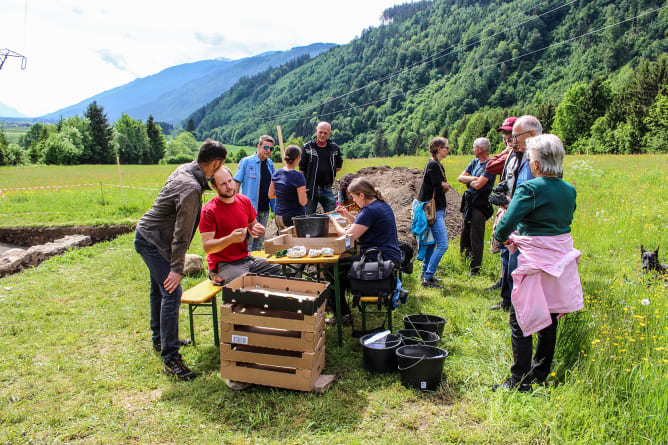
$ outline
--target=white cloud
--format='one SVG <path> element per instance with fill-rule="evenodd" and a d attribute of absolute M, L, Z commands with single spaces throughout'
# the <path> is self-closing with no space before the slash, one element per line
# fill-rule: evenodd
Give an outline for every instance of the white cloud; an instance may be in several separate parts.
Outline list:
<path fill-rule="evenodd" d="M 283 50 L 316 42 L 347 43 L 369 26 L 378 26 L 382 10 L 402 0 L 339 0 L 335 2 L 320 0 L 295 0 L 284 2 L 269 0 L 234 2 L 230 0 L 195 0 L 188 2 L 169 0 L 158 2 L 131 0 L 90 0 L 83 3 L 79 0 L 34 0 L 28 3 L 28 16 L 24 18 L 25 0 L 2 0 L 3 25 L 0 29 L 0 45 L 25 55 L 28 59 L 27 69 L 21 72 L 19 60 L 9 60 L 0 72 L 0 101 L 30 116 L 41 115 L 78 102 L 95 94 L 178 64 L 213 58 L 241 58 L 272 50 Z"/>

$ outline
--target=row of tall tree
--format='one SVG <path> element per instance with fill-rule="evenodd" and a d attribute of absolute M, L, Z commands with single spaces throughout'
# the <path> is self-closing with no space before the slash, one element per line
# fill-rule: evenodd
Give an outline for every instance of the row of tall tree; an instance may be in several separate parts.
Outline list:
<path fill-rule="evenodd" d="M 185 132 L 178 135 L 168 143 L 159 124 L 150 115 L 146 123 L 134 119 L 124 113 L 112 126 L 108 120 L 103 108 L 93 101 L 88 107 L 84 116 L 76 116 L 63 119 L 56 124 L 45 124 L 37 123 L 31 126 L 26 134 L 19 138 L 18 143 L 10 144 L 0 127 L 0 165 L 17 165 L 29 163 L 58 164 L 68 165 L 81 164 L 110 164 L 116 162 L 116 156 L 124 164 L 155 164 L 160 162 L 179 163 L 192 161 L 200 145 L 191 133 Z"/>

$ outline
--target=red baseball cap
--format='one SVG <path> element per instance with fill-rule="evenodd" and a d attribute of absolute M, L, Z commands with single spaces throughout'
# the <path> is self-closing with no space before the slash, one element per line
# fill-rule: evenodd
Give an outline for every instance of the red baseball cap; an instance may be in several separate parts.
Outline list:
<path fill-rule="evenodd" d="M 512 117 L 507 117 L 504 121 L 501 127 L 497 128 L 497 132 L 504 131 L 512 131 L 513 126 L 515 122 L 517 119 L 517 117 L 511 116 Z"/>

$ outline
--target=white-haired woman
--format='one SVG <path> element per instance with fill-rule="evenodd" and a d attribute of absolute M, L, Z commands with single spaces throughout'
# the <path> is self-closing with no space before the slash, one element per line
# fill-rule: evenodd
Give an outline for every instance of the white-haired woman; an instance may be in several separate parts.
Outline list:
<path fill-rule="evenodd" d="M 530 168 L 535 178 L 522 183 L 517 188 L 506 213 L 496 228 L 495 238 L 508 246 L 511 251 L 519 249 L 518 265 L 513 274 L 513 285 L 510 314 L 511 340 L 514 360 L 509 378 L 494 388 L 530 390 L 533 384 L 543 384 L 549 373 L 555 349 L 558 317 L 562 314 L 576 311 L 583 308 L 582 290 L 577 268 L 580 252 L 573 248 L 570 226 L 576 206 L 576 189 L 561 179 L 563 173 L 562 166 L 565 153 L 562 143 L 556 135 L 546 134 L 528 139 L 526 144 Z M 537 333 L 536 351 L 532 359 L 532 333 Z"/>

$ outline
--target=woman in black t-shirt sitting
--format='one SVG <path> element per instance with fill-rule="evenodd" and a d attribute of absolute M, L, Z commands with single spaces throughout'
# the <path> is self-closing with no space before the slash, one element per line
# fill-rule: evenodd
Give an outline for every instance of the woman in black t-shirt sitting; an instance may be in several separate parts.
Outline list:
<path fill-rule="evenodd" d="M 353 216 L 346 207 L 340 206 L 336 209 L 338 213 L 345 217 L 351 225 L 346 228 L 342 227 L 335 218 L 331 218 L 340 236 L 349 234 L 359 241 L 361 255 L 371 248 L 378 248 L 381 252 L 384 260 L 390 260 L 394 262 L 397 271 L 401 262 L 401 252 L 399 247 L 395 216 L 391 206 L 384 201 L 379 190 L 366 178 L 355 178 L 347 189 L 348 194 L 361 209 L 359 215 Z M 342 313 L 345 322 L 349 320 L 350 308 L 345 298 L 345 291 L 350 288 L 348 273 L 352 262 L 360 259 L 360 254 L 340 260 L 339 265 L 341 289 L 340 293 Z M 375 261 L 375 256 L 368 259 Z"/>

